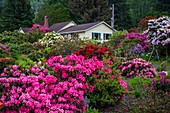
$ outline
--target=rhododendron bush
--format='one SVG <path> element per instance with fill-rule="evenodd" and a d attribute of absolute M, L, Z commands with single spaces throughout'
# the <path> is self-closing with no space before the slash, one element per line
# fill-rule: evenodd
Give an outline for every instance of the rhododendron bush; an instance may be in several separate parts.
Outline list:
<path fill-rule="evenodd" d="M 165 72 L 160 72 L 158 75 L 153 78 L 152 77 L 152 82 L 151 83 L 146 85 L 145 88 L 158 91 L 159 90 L 161 90 L 167 94 L 170 94 L 170 72 L 169 74 Z"/>
<path fill-rule="evenodd" d="M 148 25 L 148 29 L 144 32 L 147 34 L 149 38 L 149 42 L 154 45 L 156 45 L 160 44 L 164 46 L 169 44 L 168 42 L 170 34 L 170 18 L 166 16 L 162 17 L 161 17 L 157 19 L 149 20 Z"/>
<path fill-rule="evenodd" d="M 81 48 L 78 52 L 74 52 L 74 54 L 78 55 L 82 55 L 86 58 L 88 59 L 89 58 L 93 58 L 91 57 L 95 56 L 99 59 L 102 60 L 104 56 L 105 58 L 107 55 L 111 55 L 113 53 L 107 49 L 109 48 L 104 47 L 100 48 L 99 47 L 92 44 L 89 44 L 87 45 L 83 48 Z"/>
<path fill-rule="evenodd" d="M 144 60 L 140 58 L 136 58 L 136 59 L 129 60 L 125 62 L 122 62 L 120 66 L 119 65 L 119 69 L 121 69 L 121 75 L 123 76 L 130 77 L 139 76 L 145 78 L 153 78 L 155 76 L 156 72 L 155 68 L 152 68 L 151 63 Z"/>
<path fill-rule="evenodd" d="M 41 63 L 32 67 L 28 69 L 20 69 L 20 67 L 16 65 L 11 66 L 8 68 L 4 68 L 4 70 L 0 76 L 0 89 L 1 91 L 0 98 L 3 102 L 3 107 L 0 111 L 6 113 L 10 112 L 11 113 L 24 113 L 33 112 L 38 113 L 36 112 L 43 113 L 67 113 L 82 112 L 86 110 L 86 106 L 84 102 L 84 98 L 86 94 L 93 93 L 96 89 L 94 86 L 94 82 L 97 82 L 96 79 L 99 79 L 103 76 L 99 73 L 102 69 L 107 70 L 106 73 L 110 73 L 111 69 L 104 65 L 103 61 L 98 60 L 95 56 L 87 60 L 82 56 L 78 56 L 73 54 L 65 57 L 59 56 L 54 56 L 47 60 L 48 67 Z M 115 90 L 125 90 L 126 86 L 126 82 L 125 82 L 119 77 L 112 75 L 113 81 L 117 81 L 117 85 L 120 86 Z M 121 91 L 120 93 L 114 93 L 112 97 L 120 96 L 125 93 Z"/>

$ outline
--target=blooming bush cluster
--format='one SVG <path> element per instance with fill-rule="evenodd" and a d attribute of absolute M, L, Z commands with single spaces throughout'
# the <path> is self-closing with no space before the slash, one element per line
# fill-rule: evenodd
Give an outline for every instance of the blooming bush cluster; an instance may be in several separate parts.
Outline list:
<path fill-rule="evenodd" d="M 99 47 L 92 44 L 88 44 L 88 45 L 85 46 L 87 47 L 81 48 L 78 52 L 74 52 L 74 54 L 79 55 L 83 55 L 86 59 L 91 58 L 94 56 L 98 56 L 96 57 L 101 60 L 104 56 L 107 57 L 105 56 L 110 55 L 113 53 L 111 52 L 106 48 L 105 47 L 99 48 Z"/>
<path fill-rule="evenodd" d="M 47 55 L 47 58 L 50 58 L 52 56 L 62 55 L 63 56 L 71 55 L 73 52 L 77 51 L 81 48 L 85 46 L 90 43 L 91 43 L 90 40 L 86 39 L 88 40 L 86 40 L 79 38 L 75 37 L 67 38 L 69 37 L 64 37 L 64 40 L 62 36 L 61 38 L 59 34 L 59 37 L 55 40 L 52 41 L 53 45 L 52 43 L 50 47 L 50 51 Z"/>
<path fill-rule="evenodd" d="M 33 112 L 38 113 L 38 112 L 43 113 L 55 113 L 53 112 L 62 113 L 66 112 L 69 113 L 78 112 L 82 112 L 85 110 L 84 97 L 84 91 L 82 83 L 79 83 L 76 79 L 72 78 L 71 78 L 66 81 L 60 81 L 54 76 L 50 74 L 49 74 L 48 70 L 43 68 L 39 68 L 35 66 L 26 71 L 32 76 L 26 76 L 26 74 L 20 71 L 18 66 L 14 65 L 9 68 L 9 69 L 5 68 L 3 73 L 1 74 L 0 81 L 1 92 L 0 98 L 3 102 L 3 107 L 1 110 L 2 112 L 25 113 Z"/>
<path fill-rule="evenodd" d="M 168 75 L 168 74 L 164 72 L 161 72 L 158 74 L 159 75 L 153 78 L 152 79 L 152 84 L 150 85 L 150 89 L 159 90 L 161 90 L 168 94 L 170 94 L 170 75 Z"/>
<path fill-rule="evenodd" d="M 85 91 L 87 91 L 85 93 L 90 99 L 90 105 L 94 107 L 95 106 L 97 105 L 97 107 L 106 105 L 110 104 L 114 104 L 122 99 L 123 99 L 125 91 L 126 91 L 126 86 L 127 86 L 126 82 L 122 80 L 120 76 L 116 75 L 116 73 L 112 72 L 112 69 L 108 66 L 111 65 L 112 65 L 112 61 L 108 60 L 106 65 L 103 64 L 105 63 L 101 60 L 97 59 L 97 57 L 95 56 L 89 59 L 84 59 L 86 58 L 82 56 L 78 56 L 74 54 L 73 55 L 65 56 L 67 57 L 63 58 L 60 56 L 51 57 L 48 61 L 47 60 L 49 66 L 53 69 L 56 74 L 57 72 L 58 79 L 62 80 L 66 80 L 69 78 L 75 78 L 80 82 L 84 84 L 83 86 Z M 106 86 L 108 88 L 103 88 Z M 107 83 L 109 82 L 110 84 Z"/>
<path fill-rule="evenodd" d="M 60 40 L 64 40 L 63 36 L 60 35 L 55 33 L 56 32 L 48 32 L 50 33 L 46 33 L 44 37 L 41 39 L 39 39 L 39 43 L 40 42 L 47 47 L 50 47 L 55 44 L 55 42 Z"/>
<path fill-rule="evenodd" d="M 120 66 L 119 65 L 119 69 L 121 69 L 121 75 L 123 76 L 130 77 L 139 76 L 145 78 L 153 78 L 155 76 L 156 72 L 155 68 L 152 68 L 151 63 L 144 60 L 140 58 L 136 58 L 136 59 L 129 60 L 125 62 L 122 62 Z"/>
<path fill-rule="evenodd" d="M 84 100 L 84 96 L 87 94 L 92 93 L 98 89 L 94 87 L 94 83 L 98 81 L 95 80 L 105 77 L 99 74 L 100 70 L 105 70 L 106 73 L 110 73 L 111 69 L 107 68 L 102 61 L 94 57 L 86 60 L 83 56 L 78 56 L 74 54 L 67 56 L 64 58 L 60 56 L 54 56 L 47 60 L 48 65 L 49 69 L 41 65 L 43 64 L 36 65 L 27 69 L 22 70 L 19 66 L 15 65 L 9 67 L 4 69 L 0 76 L 0 93 L 1 91 L 0 98 L 3 102 L 3 107 L 0 111 L 4 112 L 17 113 L 39 112 L 42 113 L 68 113 L 81 112 L 85 111 L 86 107 Z M 111 97 L 117 98 L 124 94 L 121 90 L 126 88 L 126 83 L 120 78 L 112 75 L 112 80 L 114 80 L 117 85 L 113 87 L 113 91 L 109 88 L 108 90 L 113 92 Z M 120 90 L 120 92 L 115 92 L 115 90 Z M 110 63 L 111 65 L 111 60 Z"/>
<path fill-rule="evenodd" d="M 49 30 L 48 26 L 42 26 L 38 24 L 33 24 L 32 28 L 28 30 L 30 31 L 28 32 L 31 32 L 37 29 L 44 32 L 50 31 Z"/>
<path fill-rule="evenodd" d="M 166 16 L 162 17 L 161 17 L 157 19 L 151 20 L 149 20 L 148 25 L 148 29 L 144 32 L 148 35 L 149 41 L 150 43 L 154 45 L 156 45 L 160 44 L 164 46 L 164 45 L 168 45 L 169 44 L 169 40 L 168 42 L 170 35 L 170 18 Z"/>
<path fill-rule="evenodd" d="M 140 41 L 138 45 L 140 44 L 141 45 L 143 50 L 146 50 L 148 46 L 147 43 L 148 38 L 146 34 L 134 33 L 129 33 L 125 35 L 125 38 L 130 39 L 131 39 L 135 38 L 136 40 L 136 38 L 139 39 L 140 39 Z"/>

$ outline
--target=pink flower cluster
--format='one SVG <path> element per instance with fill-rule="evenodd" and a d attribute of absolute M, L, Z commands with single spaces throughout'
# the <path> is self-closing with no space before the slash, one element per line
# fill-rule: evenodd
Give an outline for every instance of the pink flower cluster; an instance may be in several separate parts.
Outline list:
<path fill-rule="evenodd" d="M 33 24 L 32 28 L 28 30 L 30 31 L 28 32 L 31 32 L 35 30 L 36 29 L 38 29 L 45 32 L 49 31 L 49 27 L 47 26 L 42 26 L 38 24 Z"/>
<path fill-rule="evenodd" d="M 131 39 L 132 38 L 137 38 L 141 40 L 142 41 L 138 44 L 140 44 L 144 50 L 146 50 L 148 46 L 147 42 L 148 38 L 146 34 L 135 33 L 131 32 L 133 33 L 129 33 L 125 35 L 125 38 Z"/>
<path fill-rule="evenodd" d="M 21 70 L 18 65 L 14 65 L 9 68 L 4 68 L 3 72 L 0 76 L 0 83 L 1 93 L 0 98 L 3 102 L 3 107 L 0 111 L 7 113 L 27 113 L 31 112 L 40 113 L 72 113 L 76 112 L 81 113 L 85 111 L 86 107 L 84 102 L 84 98 L 86 93 L 92 93 L 95 91 L 95 87 L 92 85 L 96 82 L 95 78 L 99 78 L 107 75 L 101 75 L 96 72 L 103 70 L 107 74 L 112 73 L 112 69 L 108 67 L 100 60 L 95 57 L 90 58 L 92 59 L 86 59 L 82 56 L 78 56 L 74 54 L 64 57 L 60 56 L 54 56 L 47 60 L 48 68 L 41 64 L 40 65 L 36 65 L 28 69 Z M 117 80 L 125 91 L 127 84 L 120 77 L 116 77 L 115 78 L 113 74 L 111 78 Z M 107 61 L 108 65 L 112 65 L 112 61 Z M 52 74 L 49 73 L 54 73 Z"/>
<path fill-rule="evenodd" d="M 0 112 L 9 113 L 27 113 L 31 112 L 40 113 L 67 113 L 82 112 L 85 110 L 86 106 L 84 103 L 84 93 L 83 84 L 79 82 L 75 79 L 71 78 L 66 81 L 59 81 L 58 78 L 53 75 L 50 75 L 47 69 L 41 69 L 35 66 L 29 69 L 26 73 L 32 76 L 27 76 L 23 73 L 20 71 L 18 66 L 14 65 L 9 69 L 5 68 L 3 73 L 1 74 L 0 79 L 0 85 L 2 89 L 2 90 L 0 98 L 3 102 L 3 107 Z M 9 110 L 5 109 L 7 108 L 12 108 Z"/>
<path fill-rule="evenodd" d="M 81 56 L 82 55 L 78 56 L 74 54 L 67 56 L 64 58 L 61 56 L 54 56 L 47 60 L 48 64 L 48 66 L 52 68 L 55 73 L 57 73 L 57 75 L 58 79 L 62 80 L 66 80 L 70 78 L 76 78 L 79 82 L 83 84 L 83 88 L 84 88 L 86 92 L 94 92 L 92 91 L 96 88 L 93 85 L 94 82 L 97 82 L 93 79 L 90 78 L 94 77 L 96 79 L 100 79 L 101 76 L 102 78 L 108 75 L 112 74 L 112 69 L 108 66 L 110 66 L 114 63 L 112 61 L 108 60 L 107 61 L 107 65 L 105 65 L 103 61 L 100 60 L 95 56 L 89 59 L 85 59 L 85 57 Z M 119 76 L 117 80 L 118 81 L 124 90 L 126 90 L 127 85 L 125 81 L 123 81 Z M 102 75 L 96 74 L 99 70 L 105 71 L 104 72 Z M 111 76 L 113 76 L 112 79 L 114 79 L 114 75 Z M 84 84 L 87 83 L 89 84 Z"/>
<path fill-rule="evenodd" d="M 121 69 L 121 75 L 124 76 L 130 77 L 139 76 L 145 78 L 153 78 L 155 76 L 156 72 L 155 68 L 152 68 L 151 63 L 144 60 L 140 58 L 136 58 L 136 59 L 129 60 L 125 62 L 122 62 L 120 66 L 119 65 L 119 69 Z"/>
<path fill-rule="evenodd" d="M 167 94 L 170 94 L 170 76 L 166 75 L 168 74 L 164 72 L 160 72 L 159 75 L 154 78 L 152 78 L 152 86 L 151 84 L 152 88 L 153 89 L 158 90 L 162 90 L 163 91 Z"/>
<path fill-rule="evenodd" d="M 92 92 L 94 88 L 95 87 L 89 84 L 85 84 L 87 81 L 87 83 L 91 83 L 95 81 L 89 81 L 89 77 L 90 78 L 92 74 L 93 76 L 95 72 L 102 69 L 103 65 L 103 62 L 97 59 L 97 57 L 94 57 L 90 59 L 85 59 L 85 57 L 83 56 L 78 56 L 74 54 L 67 56 L 64 58 L 61 56 L 54 56 L 47 60 L 48 66 L 52 68 L 55 73 L 57 74 L 57 78 L 61 80 L 59 81 L 68 80 L 70 78 L 75 78 L 81 83 L 83 83 L 83 86 L 86 91 L 88 91 Z"/>

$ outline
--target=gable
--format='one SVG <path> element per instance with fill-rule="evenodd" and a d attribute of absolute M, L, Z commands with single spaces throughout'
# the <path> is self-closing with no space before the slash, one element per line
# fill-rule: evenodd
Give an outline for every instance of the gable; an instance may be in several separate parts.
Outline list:
<path fill-rule="evenodd" d="M 94 32 L 92 31 L 99 32 L 109 32 L 110 33 L 111 32 L 112 34 L 112 29 L 105 24 L 103 23 L 99 25 L 98 25 L 87 30 L 86 32 Z"/>

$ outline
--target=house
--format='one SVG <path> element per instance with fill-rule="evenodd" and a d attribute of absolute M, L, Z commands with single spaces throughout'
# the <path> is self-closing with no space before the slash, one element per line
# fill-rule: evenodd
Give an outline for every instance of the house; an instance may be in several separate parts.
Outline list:
<path fill-rule="evenodd" d="M 66 22 L 56 23 L 49 27 L 49 30 L 52 31 L 53 31 L 64 36 L 70 37 L 71 36 L 75 34 L 80 38 L 87 37 L 89 37 L 91 39 L 97 40 L 101 42 L 107 41 L 110 39 L 108 38 L 113 32 L 113 31 L 110 25 L 109 25 L 103 21 L 99 22 L 90 23 L 77 25 L 74 21 L 69 21 L 71 22 Z M 20 28 L 20 32 L 23 32 L 25 33 L 30 30 L 27 28 Z M 48 19 L 46 16 L 44 20 L 44 25 L 48 25 Z"/>

